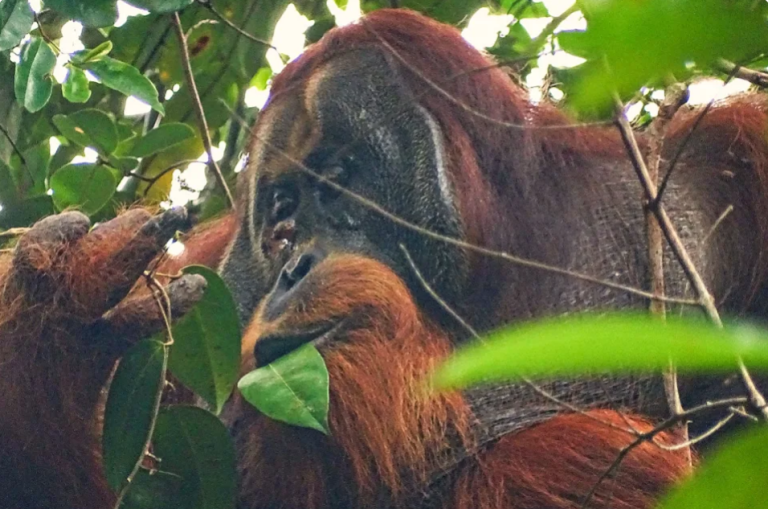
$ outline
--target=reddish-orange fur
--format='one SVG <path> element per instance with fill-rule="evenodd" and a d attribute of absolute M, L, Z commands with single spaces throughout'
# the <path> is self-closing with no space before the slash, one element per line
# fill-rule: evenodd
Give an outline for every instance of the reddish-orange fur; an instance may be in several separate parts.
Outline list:
<path fill-rule="evenodd" d="M 274 423 L 243 406 L 247 431 L 243 431 L 244 498 L 259 508 L 279 506 L 309 508 L 371 506 L 386 500 L 396 504 L 414 496 L 414 489 L 426 489 L 441 453 L 450 447 L 474 448 L 467 429 L 473 415 L 459 394 L 437 395 L 428 392 L 424 376 L 450 352 L 450 342 L 419 311 L 403 282 L 386 266 L 366 258 L 347 255 L 331 257 L 311 272 L 289 310 L 275 323 L 264 322 L 259 312 L 245 335 L 244 350 L 250 350 L 259 337 L 284 330 L 298 330 L 341 317 L 354 321 L 342 344 L 324 352 L 331 376 L 331 437 Z M 595 411 L 593 419 L 582 416 L 562 416 L 503 440 L 460 465 L 450 507 L 496 509 L 570 508 L 579 506 L 574 494 L 585 495 L 622 448 L 632 441 L 628 423 L 645 432 L 652 426 L 642 419 L 629 416 L 626 422 L 614 411 Z M 606 482 L 597 493 L 596 502 L 602 504 L 611 496 L 616 508 L 647 508 L 659 490 L 687 472 L 686 454 L 665 452 L 645 444 L 629 457 L 617 480 Z"/>
<path fill-rule="evenodd" d="M 640 433 L 653 429 L 652 424 L 636 416 L 621 416 L 613 411 L 590 411 L 589 416 L 577 414 L 564 415 L 540 424 L 520 433 L 502 438 L 490 451 L 462 473 L 456 483 L 453 508 L 477 507 L 498 509 L 573 508 L 580 507 L 593 486 L 598 486 L 588 506 L 597 509 L 601 508 L 624 509 L 653 506 L 659 487 L 670 485 L 687 473 L 688 468 L 683 454 L 673 455 L 649 443 L 637 446 L 625 457 L 618 469 L 598 485 L 596 481 L 608 470 L 620 451 L 636 438 L 626 431 L 630 425 Z M 664 433 L 659 438 L 668 442 L 673 438 L 673 434 Z"/>

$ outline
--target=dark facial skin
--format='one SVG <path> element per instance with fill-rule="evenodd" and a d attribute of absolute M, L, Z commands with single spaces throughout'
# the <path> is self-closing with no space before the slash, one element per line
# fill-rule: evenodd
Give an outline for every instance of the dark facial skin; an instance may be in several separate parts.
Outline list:
<path fill-rule="evenodd" d="M 444 167 L 443 138 L 439 127 L 428 112 L 414 102 L 387 59 L 376 49 L 353 51 L 329 62 L 300 89 L 276 97 L 262 114 L 256 131 L 247 177 L 249 198 L 238 235 L 222 271 L 240 306 L 241 321 L 247 322 L 259 302 L 271 291 L 265 310 L 276 319 L 283 303 L 311 269 L 331 253 L 363 254 L 385 263 L 407 282 L 418 299 L 423 290 L 400 246 L 407 248 L 426 280 L 448 298 L 460 292 L 466 276 L 466 259 L 459 250 L 437 243 L 392 222 L 377 212 L 310 175 L 307 168 L 407 221 L 455 239 L 463 236 L 451 182 Z"/>

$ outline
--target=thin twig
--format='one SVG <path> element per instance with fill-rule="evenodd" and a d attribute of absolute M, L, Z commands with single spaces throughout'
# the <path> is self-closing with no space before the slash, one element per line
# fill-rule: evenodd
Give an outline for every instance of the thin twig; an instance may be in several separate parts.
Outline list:
<path fill-rule="evenodd" d="M 268 41 L 258 38 L 250 34 L 232 22 L 215 8 L 209 0 L 198 0 L 196 2 L 208 10 L 222 22 L 230 28 L 238 32 L 242 36 L 252 41 L 266 46 L 277 51 L 277 48 Z"/>
<path fill-rule="evenodd" d="M 653 442 L 656 446 L 666 451 L 677 451 L 683 449 L 688 448 L 690 454 L 690 447 L 712 436 L 729 422 L 730 422 L 735 415 L 733 412 L 729 412 L 725 417 L 721 419 L 703 433 L 691 439 L 686 439 L 682 442 L 670 445 L 663 444 L 655 440 Z M 684 422 L 679 423 L 684 425 Z"/>
<path fill-rule="evenodd" d="M 25 234 L 25 233 L 31 229 L 27 227 L 19 227 L 15 228 L 10 228 L 1 232 L 0 233 L 0 239 L 7 238 L 17 237 Z"/>
<path fill-rule="evenodd" d="M 216 161 L 214 160 L 212 152 L 212 143 L 204 111 L 197 88 L 191 66 L 186 37 L 184 33 L 178 13 L 174 11 L 172 18 L 180 48 L 184 72 L 187 84 L 196 114 L 198 119 L 200 132 L 208 158 L 209 167 L 214 174 L 226 197 L 230 208 L 235 209 L 235 203 L 227 184 Z"/>
<path fill-rule="evenodd" d="M 701 111 L 688 131 L 684 139 L 680 143 L 668 166 L 668 168 L 662 179 L 661 183 L 658 187 L 658 191 L 654 202 L 661 202 L 665 193 L 667 186 L 680 159 L 685 149 L 692 138 L 694 133 L 698 130 L 704 118 L 709 112 L 717 100 L 714 96 Z M 723 86 L 732 80 L 734 73 L 731 73 L 724 81 Z M 654 207 L 658 203 L 653 203 Z"/>
<path fill-rule="evenodd" d="M 161 178 L 169 172 L 180 168 L 184 166 L 196 163 L 207 165 L 209 164 L 205 161 L 201 161 L 196 159 L 189 159 L 185 160 L 179 161 L 163 169 L 156 175 L 152 177 L 148 177 L 134 172 L 128 172 L 124 175 L 135 178 L 141 181 L 148 183 L 145 193 L 146 194 L 153 185 Z"/>
<path fill-rule="evenodd" d="M 559 15 L 553 18 L 536 38 L 531 41 L 528 46 L 529 50 L 534 50 L 546 42 L 547 38 L 550 37 L 561 24 L 567 18 L 572 14 L 580 10 L 579 2 L 576 2 Z"/>
<path fill-rule="evenodd" d="M 651 181 L 643 157 L 623 109 L 623 105 L 616 99 L 616 119 L 622 138 L 629 153 L 632 164 L 642 185 L 648 205 L 655 215 L 669 245 L 696 293 L 699 304 L 714 325 L 719 328 L 723 327 L 722 322 L 713 297 L 706 285 L 678 234 L 676 229 L 657 197 L 657 192 L 655 186 Z M 765 399 L 758 389 L 742 360 L 738 359 L 738 366 L 742 381 L 754 407 L 768 420 L 768 408 Z"/>
<path fill-rule="evenodd" d="M 585 497 L 581 505 L 581 509 L 586 509 L 601 483 L 615 472 L 629 453 L 644 442 L 653 440 L 658 434 L 671 428 L 679 423 L 699 414 L 723 407 L 729 407 L 748 402 L 747 397 L 736 397 L 734 398 L 729 398 L 703 404 L 684 411 L 667 419 L 656 426 L 651 430 L 647 432 L 638 434 L 635 440 L 622 449 L 611 464 L 601 475 L 591 488 Z"/>
<path fill-rule="evenodd" d="M 23 166 L 26 167 L 27 165 L 26 161 L 22 153 L 4 126 L 0 123 L 0 131 L 6 138 L 10 144 L 13 150 L 19 158 Z"/>
<path fill-rule="evenodd" d="M 719 59 L 716 63 L 716 67 L 725 73 L 747 81 L 761 88 L 768 88 L 768 73 L 763 72 L 747 68 L 726 60 L 724 59 Z"/>
<path fill-rule="evenodd" d="M 688 89 L 684 84 L 674 83 L 666 88 L 664 100 L 659 108 L 659 112 L 649 126 L 648 167 L 649 178 L 654 187 L 658 185 L 659 169 L 664 141 L 668 125 L 679 109 L 688 100 Z M 646 225 L 648 248 L 648 258 L 651 287 L 651 292 L 658 296 L 663 296 L 665 292 L 663 236 L 659 223 L 650 209 L 645 206 L 644 211 Z M 663 373 L 664 390 L 670 415 L 676 415 L 682 412 L 683 408 L 679 392 L 676 367 L 671 361 Z M 649 304 L 649 312 L 662 320 L 666 319 L 666 307 L 664 302 L 658 298 L 653 298 Z M 684 441 L 688 441 L 688 430 L 686 422 L 681 422 L 681 430 Z M 693 467 L 693 460 L 689 449 L 687 458 L 689 467 Z"/>

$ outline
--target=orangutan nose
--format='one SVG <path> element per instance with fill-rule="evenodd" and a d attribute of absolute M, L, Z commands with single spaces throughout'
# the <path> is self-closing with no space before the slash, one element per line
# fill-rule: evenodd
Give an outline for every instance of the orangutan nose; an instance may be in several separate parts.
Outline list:
<path fill-rule="evenodd" d="M 321 250 L 317 248 L 312 248 L 291 260 L 284 266 L 272 291 L 267 297 L 267 301 L 264 308 L 265 318 L 271 321 L 277 319 L 285 310 L 295 289 L 301 282 L 325 257 L 325 253 Z"/>

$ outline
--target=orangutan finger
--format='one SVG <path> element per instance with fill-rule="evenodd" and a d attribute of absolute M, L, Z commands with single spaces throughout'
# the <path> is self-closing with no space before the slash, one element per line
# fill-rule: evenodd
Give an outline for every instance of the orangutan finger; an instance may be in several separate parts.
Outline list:
<path fill-rule="evenodd" d="M 187 274 L 175 280 L 165 287 L 165 293 L 168 298 L 167 302 L 164 296 L 159 296 L 159 300 L 151 294 L 142 294 L 141 296 L 123 301 L 98 320 L 92 326 L 92 337 L 97 338 L 99 344 L 111 349 L 115 347 L 114 355 L 120 355 L 124 349 L 137 341 L 150 336 L 165 329 L 166 324 L 163 312 L 167 312 L 168 301 L 170 301 L 170 320 L 175 320 L 186 314 L 202 297 L 207 286 L 205 278 L 199 275 Z"/>
<path fill-rule="evenodd" d="M 65 246 L 86 235 L 90 226 L 90 220 L 87 216 L 79 212 L 66 212 L 61 214 L 47 217 L 36 223 L 26 234 L 22 236 L 17 245 L 14 257 L 14 265 L 17 270 L 28 272 L 47 272 L 53 267 L 62 253 Z"/>
<path fill-rule="evenodd" d="M 161 252 L 167 242 L 178 231 L 188 229 L 190 225 L 186 209 L 182 207 L 176 207 L 150 219 L 145 223 L 123 248 L 111 255 L 107 263 L 106 275 L 111 277 L 110 288 L 107 298 L 108 309 L 115 305 L 125 297 L 152 260 Z"/>

